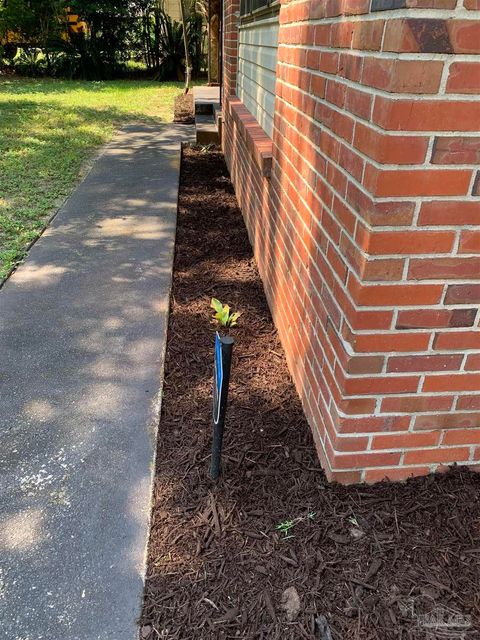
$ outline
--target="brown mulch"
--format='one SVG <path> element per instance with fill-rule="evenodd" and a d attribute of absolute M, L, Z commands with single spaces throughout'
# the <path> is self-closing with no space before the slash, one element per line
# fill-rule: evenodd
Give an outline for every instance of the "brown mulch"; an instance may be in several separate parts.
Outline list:
<path fill-rule="evenodd" d="M 193 93 L 189 91 L 188 95 L 183 93 L 175 97 L 174 102 L 174 123 L 189 124 L 194 123 L 195 119 L 194 114 L 194 104 Z"/>
<path fill-rule="evenodd" d="M 480 476 L 463 469 L 402 484 L 345 487 L 325 481 L 272 321 L 222 154 L 217 150 L 184 149 L 173 287 L 168 335 L 164 395 L 159 433 L 151 535 L 140 638 L 159 639 L 366 640 L 460 638 L 480 638 Z M 213 295 L 242 313 L 239 328 L 234 330 L 235 343 L 229 406 L 225 433 L 223 477 L 216 485 L 209 480 L 210 459 L 213 331 L 209 301 Z M 448 626 L 431 630 L 432 619 L 421 617 L 430 611 Z M 285 534 L 277 526 L 290 520 L 294 522 Z"/>

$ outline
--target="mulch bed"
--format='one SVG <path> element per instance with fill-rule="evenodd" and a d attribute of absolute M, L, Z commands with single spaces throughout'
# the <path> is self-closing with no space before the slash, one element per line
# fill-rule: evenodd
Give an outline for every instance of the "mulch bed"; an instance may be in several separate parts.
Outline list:
<path fill-rule="evenodd" d="M 221 152 L 187 148 L 183 156 L 176 251 L 167 350 L 164 396 L 159 434 L 153 510 L 143 613 L 140 623 L 140 638 L 196 639 L 371 640 L 480 637 L 480 476 L 462 468 L 434 477 L 413 479 L 407 483 L 348 487 L 328 483 L 319 467 L 309 428 L 305 421 L 268 308 L 245 229 Z M 214 329 L 209 305 L 212 295 L 242 312 L 239 327 L 234 330 L 235 345 L 221 480 L 216 485 L 209 480 L 211 433 L 212 353 Z M 429 612 L 447 622 L 452 611 L 462 615 L 445 628 L 428 628 L 432 620 L 421 616 Z"/>
<path fill-rule="evenodd" d="M 194 114 L 194 105 L 193 92 L 190 91 L 187 95 L 183 93 L 175 97 L 174 102 L 174 123 L 190 124 L 195 122 Z"/>

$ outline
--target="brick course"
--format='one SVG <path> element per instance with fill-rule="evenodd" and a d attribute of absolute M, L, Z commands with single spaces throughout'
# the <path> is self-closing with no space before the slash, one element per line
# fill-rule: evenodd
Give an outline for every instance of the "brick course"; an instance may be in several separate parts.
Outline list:
<path fill-rule="evenodd" d="M 225 0 L 223 101 L 224 105 L 223 148 L 272 311 L 327 477 L 343 482 L 376 482 L 387 476 L 397 480 L 442 469 L 446 463 L 480 464 L 480 180 L 477 170 L 480 158 L 480 4 L 473 0 L 281 0 L 273 140 L 269 139 L 235 95 L 239 1 Z"/>

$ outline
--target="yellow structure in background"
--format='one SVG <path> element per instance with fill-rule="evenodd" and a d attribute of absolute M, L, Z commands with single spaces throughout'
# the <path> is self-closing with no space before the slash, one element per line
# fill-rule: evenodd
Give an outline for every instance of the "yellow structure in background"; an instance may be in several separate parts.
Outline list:
<path fill-rule="evenodd" d="M 82 33 L 86 33 L 88 29 L 88 26 L 86 22 L 82 20 L 80 20 L 78 15 L 71 13 L 69 8 L 67 8 L 68 31 L 74 33 L 78 34 Z"/>
<path fill-rule="evenodd" d="M 88 32 L 88 24 L 84 21 L 76 14 L 70 12 L 70 8 L 66 8 L 65 20 L 64 20 L 66 27 L 61 36 L 64 41 L 68 40 L 71 34 L 79 34 Z M 0 44 L 5 45 L 9 44 L 21 47 L 23 45 L 35 45 L 36 43 L 30 41 L 28 42 L 19 34 L 11 31 L 6 33 L 5 37 L 0 39 Z"/>

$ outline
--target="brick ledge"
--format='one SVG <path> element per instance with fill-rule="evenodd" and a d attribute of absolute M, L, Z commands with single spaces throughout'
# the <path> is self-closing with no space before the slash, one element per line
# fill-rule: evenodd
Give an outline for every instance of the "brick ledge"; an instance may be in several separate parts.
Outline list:
<path fill-rule="evenodd" d="M 261 172 L 262 176 L 269 178 L 271 174 L 273 149 L 273 142 L 256 120 L 237 96 L 232 95 L 225 98 L 225 106 L 228 113 L 236 123 L 247 147 L 251 152 L 255 161 Z"/>

